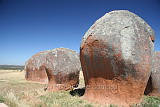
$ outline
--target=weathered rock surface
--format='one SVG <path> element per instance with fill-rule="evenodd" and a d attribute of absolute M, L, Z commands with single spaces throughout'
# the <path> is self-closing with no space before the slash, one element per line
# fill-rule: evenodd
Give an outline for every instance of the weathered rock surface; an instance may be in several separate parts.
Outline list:
<path fill-rule="evenodd" d="M 48 52 L 47 61 L 47 73 L 49 81 L 48 87 L 47 90 L 49 91 L 66 90 L 72 89 L 72 88 L 77 86 L 79 83 L 79 74 L 81 67 L 78 53 L 69 49 L 63 48 L 57 48 Z"/>
<path fill-rule="evenodd" d="M 160 52 L 155 52 L 154 58 L 153 69 L 152 73 L 151 74 L 153 88 L 152 95 L 159 96 L 160 96 Z"/>
<path fill-rule="evenodd" d="M 154 96 L 160 96 L 160 52 L 155 52 L 154 57 L 153 63 L 153 67 L 150 79 L 151 83 L 152 84 L 148 85 L 149 86 L 145 89 L 147 90 L 145 91 L 150 90 L 150 93 L 146 93 L 149 95 Z"/>
<path fill-rule="evenodd" d="M 154 39 L 154 33 L 151 27 L 142 19 L 136 15 L 128 11 L 124 10 L 117 11 L 113 11 L 106 14 L 95 22 L 86 33 L 82 40 L 80 51 L 80 58 L 83 72 L 84 76 L 86 89 L 84 97 L 89 100 L 108 104 L 123 105 L 127 106 L 131 104 L 140 102 L 150 75 L 152 66 L 153 43 Z"/>
<path fill-rule="evenodd" d="M 80 61 L 79 58 L 79 54 L 74 51 L 71 50 L 66 48 L 56 48 L 56 49 L 44 51 L 36 54 L 34 55 L 26 62 L 25 67 L 26 74 L 25 75 L 26 80 L 31 81 L 41 82 L 44 83 L 48 83 L 48 85 L 47 90 L 49 91 L 68 90 L 73 88 L 74 87 L 78 86 L 79 82 L 79 73 L 81 69 Z"/>
<path fill-rule="evenodd" d="M 31 81 L 46 83 L 48 83 L 48 79 L 46 71 L 46 59 L 48 51 L 49 50 L 41 52 L 40 52 L 32 56 L 25 64 L 25 72 L 26 72 L 25 76 L 26 80 Z"/>

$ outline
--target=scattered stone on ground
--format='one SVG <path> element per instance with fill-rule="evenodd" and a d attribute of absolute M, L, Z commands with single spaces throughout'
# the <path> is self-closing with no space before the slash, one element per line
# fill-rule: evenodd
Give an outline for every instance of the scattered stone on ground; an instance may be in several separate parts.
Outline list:
<path fill-rule="evenodd" d="M 0 103 L 0 107 L 8 107 L 6 104 L 2 103 Z"/>

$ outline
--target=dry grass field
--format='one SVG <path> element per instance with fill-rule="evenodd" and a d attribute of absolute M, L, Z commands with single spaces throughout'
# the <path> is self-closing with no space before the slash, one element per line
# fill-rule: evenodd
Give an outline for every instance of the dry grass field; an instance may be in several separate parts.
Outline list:
<path fill-rule="evenodd" d="M 44 89 L 46 86 L 46 84 L 42 84 L 31 82 L 26 81 L 24 78 L 24 71 L 20 72 L 21 71 L 4 70 L 0 70 L 0 103 L 2 102 L 9 106 L 10 107 L 72 107 L 70 106 L 77 107 L 84 107 L 101 106 L 96 104 L 95 104 L 84 101 L 81 97 L 75 95 L 74 97 L 74 92 L 71 93 L 73 94 L 72 96 L 70 91 L 51 92 L 44 91 Z M 79 88 L 80 88 L 84 87 L 82 74 L 81 73 L 80 80 L 80 84 Z"/>
<path fill-rule="evenodd" d="M 82 97 L 79 97 L 75 91 L 66 91 L 54 92 L 50 92 L 44 91 L 44 89 L 46 86 L 46 84 L 42 84 L 31 82 L 26 81 L 24 78 L 24 71 L 20 72 L 21 71 L 4 70 L 0 70 L 0 103 L 4 103 L 10 107 L 104 107 L 104 106 L 89 102 L 85 101 Z M 160 103 L 160 98 L 156 97 L 150 97 L 144 96 L 144 100 L 141 104 L 137 105 L 133 105 L 133 107 L 158 107 Z M 84 86 L 84 82 L 82 72 L 80 75 L 80 86 L 77 88 L 83 88 Z M 114 107 L 116 106 L 110 105 L 110 107 Z"/>

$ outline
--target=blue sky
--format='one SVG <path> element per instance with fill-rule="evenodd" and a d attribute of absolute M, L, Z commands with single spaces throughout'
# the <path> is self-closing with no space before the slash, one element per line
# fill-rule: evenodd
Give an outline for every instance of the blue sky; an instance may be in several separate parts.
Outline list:
<path fill-rule="evenodd" d="M 23 65 L 32 55 L 41 51 L 47 50 L 60 47 L 70 48 L 79 52 L 80 43 L 82 38 L 85 33 L 89 28 L 95 21 L 106 13 L 115 10 L 128 10 L 138 15 L 142 18 L 153 28 L 156 33 L 155 50 L 160 52 L 160 0 L 0 0 L 0 64 L 6 64 Z"/>

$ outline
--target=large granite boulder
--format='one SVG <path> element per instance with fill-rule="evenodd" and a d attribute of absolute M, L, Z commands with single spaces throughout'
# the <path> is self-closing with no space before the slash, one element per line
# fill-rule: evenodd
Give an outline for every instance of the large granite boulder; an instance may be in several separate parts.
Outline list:
<path fill-rule="evenodd" d="M 152 72 L 150 78 L 148 82 L 148 84 L 145 91 L 145 94 L 153 96 L 160 96 L 160 52 L 155 52 L 153 62 L 153 67 Z"/>
<path fill-rule="evenodd" d="M 32 56 L 25 64 L 25 79 L 29 81 L 32 81 L 44 83 L 48 83 L 48 79 L 46 71 L 46 59 L 48 51 L 49 50 L 41 52 L 40 52 Z"/>
<path fill-rule="evenodd" d="M 74 51 L 70 50 L 71 49 L 61 48 L 57 48 L 48 52 L 47 61 L 47 73 L 49 81 L 48 87 L 47 90 L 50 91 L 65 90 L 74 89 L 72 88 L 78 86 L 79 82 L 79 74 L 81 67 L 79 58 L 79 54 Z"/>
<path fill-rule="evenodd" d="M 106 14 L 95 22 L 89 29 L 83 37 L 80 49 L 80 58 L 83 72 L 85 81 L 86 88 L 84 98 L 93 101 L 109 104 L 122 105 L 127 106 L 131 104 L 140 102 L 141 99 L 151 72 L 154 40 L 154 33 L 152 29 L 145 21 L 135 14 L 125 10 L 121 10 L 117 11 L 113 11 Z"/>

